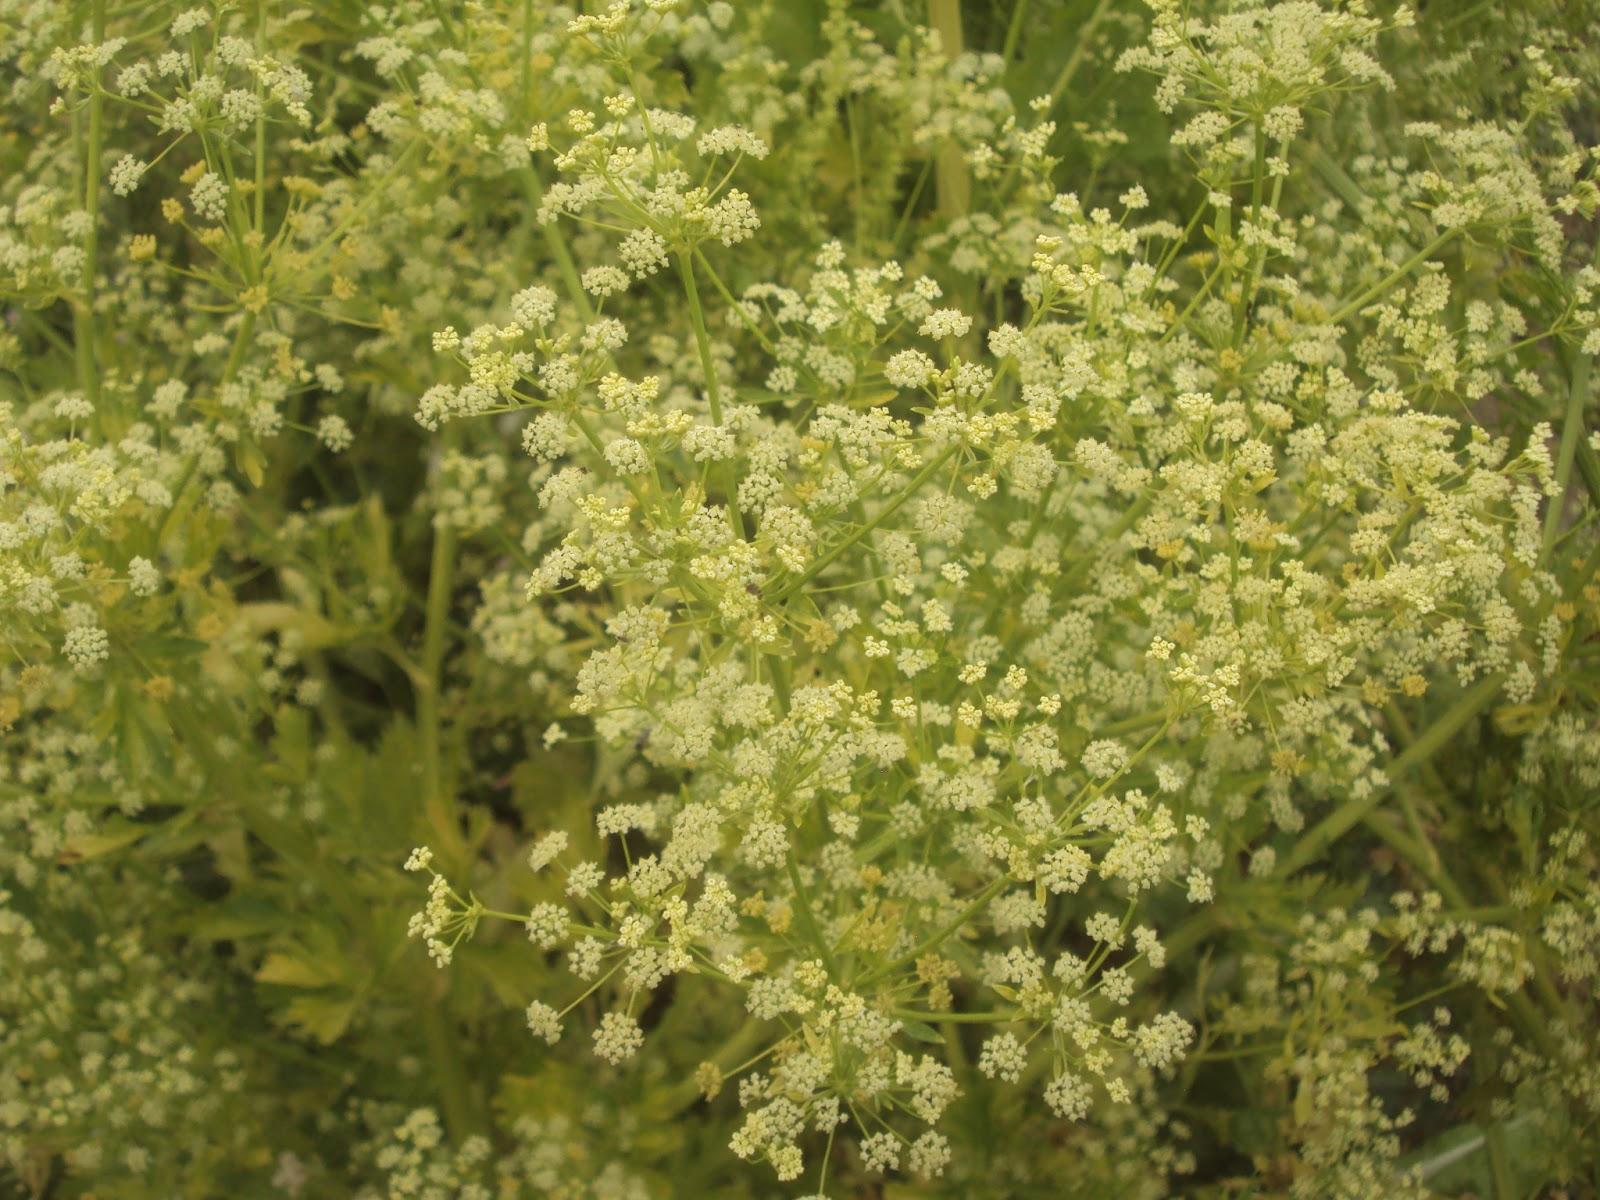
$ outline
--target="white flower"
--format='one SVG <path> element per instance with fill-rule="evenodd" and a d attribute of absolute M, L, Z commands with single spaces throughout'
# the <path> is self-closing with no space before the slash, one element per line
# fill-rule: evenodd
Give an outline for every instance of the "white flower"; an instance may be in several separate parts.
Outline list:
<path fill-rule="evenodd" d="M 141 556 L 137 556 L 129 561 L 128 571 L 131 589 L 139 596 L 152 596 L 159 589 L 161 582 L 161 574 L 151 561 Z"/>
<path fill-rule="evenodd" d="M 940 309 L 929 313 L 920 326 L 918 332 L 924 336 L 941 339 L 948 337 L 959 338 L 965 336 L 972 326 L 972 319 L 955 309 Z"/>
<path fill-rule="evenodd" d="M 531 869 L 536 872 L 541 871 L 564 852 L 569 844 L 568 835 L 563 831 L 553 831 L 541 838 L 529 852 L 528 863 Z"/>
<path fill-rule="evenodd" d="M 636 1020 L 620 1012 L 613 1011 L 605 1013 L 600 1025 L 592 1034 L 595 1052 L 602 1059 L 613 1064 L 618 1064 L 633 1056 L 643 1044 L 643 1034 Z"/>
<path fill-rule="evenodd" d="M 125 154 L 112 167 L 109 178 L 113 192 L 119 196 L 126 196 L 137 188 L 148 168 L 148 164 L 143 163 L 131 155 Z"/>
<path fill-rule="evenodd" d="M 95 625 L 82 625 L 68 631 L 63 642 L 63 652 L 70 663 L 79 671 L 86 671 L 109 658 L 109 638 L 105 630 Z"/>
<path fill-rule="evenodd" d="M 548 1044 L 554 1045 L 561 1038 L 562 1028 L 560 1017 L 555 1009 L 539 1001 L 533 1001 L 526 1007 L 526 1020 L 528 1028 L 535 1036 L 543 1038 Z"/>
<path fill-rule="evenodd" d="M 423 846 L 412 849 L 404 865 L 404 869 L 411 872 L 416 872 L 429 869 L 434 853 L 427 847 Z"/>
<path fill-rule="evenodd" d="M 317 429 L 317 436 L 320 442 L 331 451 L 341 452 L 349 448 L 353 441 L 353 434 L 347 422 L 339 415 L 327 415 L 320 419 Z"/>
<path fill-rule="evenodd" d="M 886 380 L 896 387 L 909 389 L 924 387 L 938 370 L 932 360 L 924 353 L 914 350 L 907 350 L 896 353 L 886 363 L 884 373 Z"/>

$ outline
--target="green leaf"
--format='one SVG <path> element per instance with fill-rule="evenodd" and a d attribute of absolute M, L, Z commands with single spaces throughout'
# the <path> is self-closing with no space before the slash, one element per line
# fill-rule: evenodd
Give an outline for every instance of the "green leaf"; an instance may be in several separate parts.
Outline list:
<path fill-rule="evenodd" d="M 310 994 L 295 997 L 284 1008 L 282 1018 L 285 1023 L 304 1032 L 325 1045 L 337 1040 L 347 1029 L 355 1013 L 356 997 L 346 994 Z"/>
<path fill-rule="evenodd" d="M 98 858 L 130 845 L 147 835 L 156 827 L 149 824 L 138 824 L 118 819 L 106 821 L 99 831 L 70 838 L 59 852 L 58 860 L 65 863 L 85 861 Z"/>
<path fill-rule="evenodd" d="M 257 982 L 303 988 L 318 988 L 333 985 L 341 980 L 342 972 L 337 965 L 331 966 L 289 954 L 276 952 L 267 955 L 255 975 Z"/>
<path fill-rule="evenodd" d="M 264 477 L 265 459 L 259 446 L 252 440 L 241 440 L 235 447 L 235 464 L 253 487 L 260 487 Z"/>

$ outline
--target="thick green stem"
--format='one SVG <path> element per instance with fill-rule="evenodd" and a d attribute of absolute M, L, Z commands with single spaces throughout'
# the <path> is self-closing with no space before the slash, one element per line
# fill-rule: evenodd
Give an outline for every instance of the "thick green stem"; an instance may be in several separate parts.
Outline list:
<path fill-rule="evenodd" d="M 1420 874 L 1457 910 L 1465 910 L 1471 907 L 1466 895 L 1443 868 L 1429 844 L 1399 829 L 1387 813 L 1370 812 L 1361 820 L 1367 829 L 1385 843 Z"/>
<path fill-rule="evenodd" d="M 967 215 L 971 205 L 971 180 L 961 148 L 952 142 L 940 148 L 936 165 L 936 189 L 938 213 L 948 219 Z M 938 33 L 944 56 L 953 61 L 964 52 L 964 41 L 960 0 L 928 0 L 929 26 Z"/>

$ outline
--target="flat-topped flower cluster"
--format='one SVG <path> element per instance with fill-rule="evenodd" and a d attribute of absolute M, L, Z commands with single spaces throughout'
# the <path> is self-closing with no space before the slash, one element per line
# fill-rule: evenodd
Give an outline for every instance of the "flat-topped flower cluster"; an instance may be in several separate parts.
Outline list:
<path fill-rule="evenodd" d="M 1590 393 L 1600 328 L 1592 13 L 1550 0 L 1447 16 L 1383 0 L 1022 0 L 993 7 L 814 0 L 152 5 L 83 0 L 0 13 L 0 1058 L 0 1179 L 28 1195 L 551 1196 L 996 1196 L 1231 1194 L 1346 1198 L 1581 1189 L 1596 1157 L 1600 903 L 1593 793 L 1600 780 L 1600 446 Z"/>

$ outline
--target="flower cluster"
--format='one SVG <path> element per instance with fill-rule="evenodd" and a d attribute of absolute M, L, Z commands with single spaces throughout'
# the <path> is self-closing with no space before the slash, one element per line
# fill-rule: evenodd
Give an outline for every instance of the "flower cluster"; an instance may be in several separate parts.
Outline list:
<path fill-rule="evenodd" d="M 1596 1156 L 1600 724 L 1600 446 L 1591 399 L 1600 332 L 1593 14 L 1557 0 L 1475 7 L 1469 21 L 1369 0 L 1029 0 L 998 5 L 609 0 L 602 4 L 22 4 L 0 27 L 0 1024 L 0 1177 L 35 1195 L 678 1196 L 1137 1196 L 1251 1191 L 1284 1199 L 1579 1190 Z"/>

